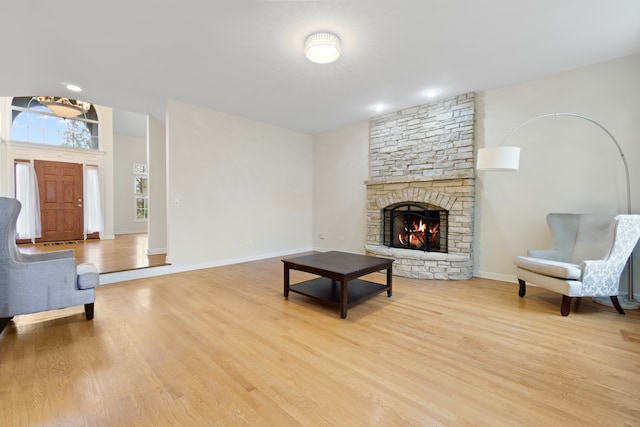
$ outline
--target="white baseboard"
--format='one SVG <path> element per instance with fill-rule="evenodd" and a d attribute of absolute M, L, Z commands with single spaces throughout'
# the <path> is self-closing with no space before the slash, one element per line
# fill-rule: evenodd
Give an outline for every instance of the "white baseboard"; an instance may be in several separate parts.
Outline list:
<path fill-rule="evenodd" d="M 312 248 L 308 247 L 306 248 L 300 248 L 291 250 L 281 251 L 269 253 L 250 256 L 217 260 L 205 263 L 186 265 L 182 265 L 172 266 L 172 273 L 209 268 L 211 268 L 247 262 L 277 257 L 290 255 L 312 251 Z"/>
<path fill-rule="evenodd" d="M 251 256 L 226 259 L 213 261 L 205 263 L 185 265 L 169 265 L 131 270 L 119 272 L 99 274 L 100 280 L 99 285 L 102 285 L 132 280 L 176 273 L 235 264 L 283 256 L 293 255 L 298 253 L 311 252 L 311 248 L 308 247 L 284 251 L 281 251 Z M 170 262 L 168 256 L 166 262 Z"/>
<path fill-rule="evenodd" d="M 103 285 L 138 279 L 171 274 L 171 265 L 164 265 L 166 266 L 153 267 L 110 273 L 99 274 L 99 285 Z"/>
<path fill-rule="evenodd" d="M 517 277 L 514 275 L 508 275 L 497 273 L 482 271 L 474 272 L 474 276 L 477 277 L 505 282 L 514 283 L 518 283 Z"/>
<path fill-rule="evenodd" d="M 147 251 L 147 255 L 154 255 L 165 254 L 167 253 L 167 249 L 165 248 L 157 248 L 155 249 L 148 249 Z"/>
<path fill-rule="evenodd" d="M 315 246 L 312 250 L 318 252 L 322 252 L 337 251 L 355 254 L 361 255 L 365 254 L 365 251 L 363 247 L 363 250 L 359 252 L 355 252 L 348 250 L 332 248 L 328 248 Z"/>

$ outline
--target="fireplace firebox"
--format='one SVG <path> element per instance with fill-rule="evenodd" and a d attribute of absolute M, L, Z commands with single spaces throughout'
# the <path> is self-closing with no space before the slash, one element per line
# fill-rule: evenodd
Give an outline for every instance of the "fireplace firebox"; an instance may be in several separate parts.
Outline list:
<path fill-rule="evenodd" d="M 383 228 L 384 246 L 416 250 L 427 252 L 436 252 L 447 253 L 447 233 L 448 211 L 429 205 L 414 203 L 401 203 L 383 208 Z"/>

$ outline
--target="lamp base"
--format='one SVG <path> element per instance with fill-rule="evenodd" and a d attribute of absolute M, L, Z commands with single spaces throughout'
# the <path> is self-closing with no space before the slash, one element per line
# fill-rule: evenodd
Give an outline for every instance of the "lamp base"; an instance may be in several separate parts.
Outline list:
<path fill-rule="evenodd" d="M 620 296 L 618 299 L 621 307 L 626 310 L 631 310 L 640 309 L 640 303 L 637 301 L 631 301 L 625 296 Z M 609 297 L 593 297 L 592 300 L 597 303 L 605 306 L 614 307 Z"/>

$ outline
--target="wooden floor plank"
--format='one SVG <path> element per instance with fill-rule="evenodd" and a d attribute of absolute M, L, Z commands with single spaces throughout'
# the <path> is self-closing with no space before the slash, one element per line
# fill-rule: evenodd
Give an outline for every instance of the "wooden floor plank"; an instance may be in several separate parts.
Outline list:
<path fill-rule="evenodd" d="M 477 278 L 466 281 L 430 281 L 394 277 L 394 297 L 383 294 L 349 308 L 347 319 L 340 319 L 337 309 L 294 293 L 284 300 L 281 259 L 273 259 L 105 285 L 97 289 L 95 320 L 86 322 L 82 307 L 16 317 L 0 336 L 0 426 L 92 425 L 158 425 L 399 426 L 637 425 L 640 415 L 640 339 L 640 312 L 631 310 L 624 316 L 584 298 L 567 318 L 559 315 L 561 296 L 531 286 L 525 299 L 517 297 L 517 285 Z M 306 273 L 292 272 L 292 283 L 309 279 Z M 374 272 L 365 279 L 383 283 L 386 275 Z"/>
<path fill-rule="evenodd" d="M 62 242 L 36 243 L 20 243 L 17 248 L 22 252 L 28 254 L 40 253 L 64 250 L 73 250 L 78 263 L 93 263 L 100 273 L 110 273 L 166 265 L 166 254 L 147 255 L 148 245 L 148 236 L 145 232 L 135 234 L 128 234 L 116 235 L 114 239 L 99 239 Z"/>

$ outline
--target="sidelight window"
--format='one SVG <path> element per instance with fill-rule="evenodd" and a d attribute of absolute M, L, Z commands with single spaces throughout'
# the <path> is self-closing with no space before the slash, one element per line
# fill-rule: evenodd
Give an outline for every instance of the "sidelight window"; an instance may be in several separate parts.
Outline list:
<path fill-rule="evenodd" d="M 135 217 L 136 221 L 144 221 L 148 219 L 148 172 L 147 165 L 143 164 L 134 164 L 133 172 L 134 182 L 134 201 Z"/>

